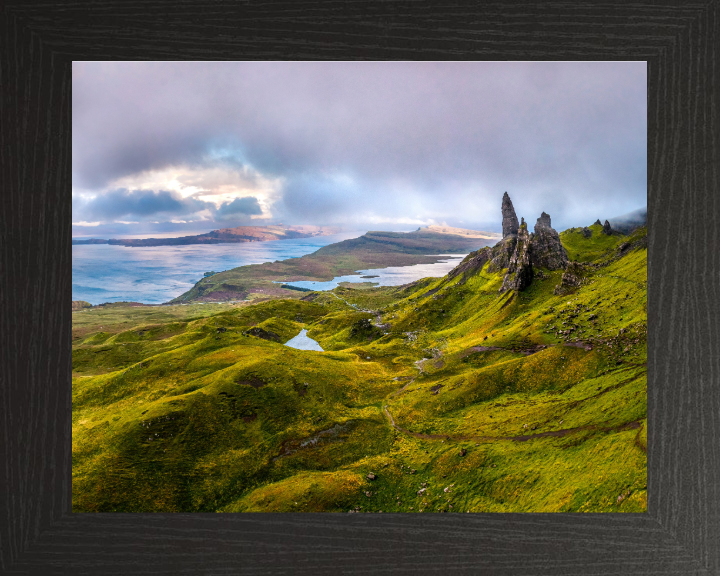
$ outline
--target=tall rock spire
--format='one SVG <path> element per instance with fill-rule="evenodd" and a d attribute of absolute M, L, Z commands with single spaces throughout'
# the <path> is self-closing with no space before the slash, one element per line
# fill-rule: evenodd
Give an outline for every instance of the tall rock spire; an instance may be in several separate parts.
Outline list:
<path fill-rule="evenodd" d="M 502 224 L 503 234 L 503 239 L 511 235 L 517 235 L 519 227 L 519 223 L 511 200 L 507 192 L 505 192 L 502 201 L 502 212 L 503 220 Z"/>

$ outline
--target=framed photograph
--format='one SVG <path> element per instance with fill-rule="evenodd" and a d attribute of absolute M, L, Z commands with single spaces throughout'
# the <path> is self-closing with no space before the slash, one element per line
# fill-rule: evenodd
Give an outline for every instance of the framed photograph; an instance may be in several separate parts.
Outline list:
<path fill-rule="evenodd" d="M 3 477 L 0 567 L 7 573 L 285 573 L 708 574 L 720 571 L 717 483 L 717 305 L 713 297 L 715 172 L 717 5 L 574 6 L 447 8 L 441 14 L 376 6 L 278 7 L 270 14 L 257 5 L 165 9 L 153 3 L 139 15 L 111 5 L 44 10 L 12 3 L 2 8 L 3 178 L 8 200 L 3 211 Z"/>

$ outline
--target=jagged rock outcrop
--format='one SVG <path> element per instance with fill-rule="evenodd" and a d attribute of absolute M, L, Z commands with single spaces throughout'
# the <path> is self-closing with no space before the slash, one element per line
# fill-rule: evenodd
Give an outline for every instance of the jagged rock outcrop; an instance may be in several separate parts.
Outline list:
<path fill-rule="evenodd" d="M 508 270 L 499 292 L 504 292 L 510 289 L 517 290 L 522 290 L 531 284 L 533 276 L 532 257 L 532 236 L 528 233 L 526 224 L 523 222 L 518 231 L 515 249 L 508 266 Z"/>
<path fill-rule="evenodd" d="M 517 235 L 513 234 L 504 239 L 499 242 L 492 248 L 491 261 L 488 267 L 488 272 L 493 273 L 503 269 L 507 268 L 515 250 L 517 239 Z"/>
<path fill-rule="evenodd" d="M 594 223 L 593 225 L 601 225 L 602 227 L 602 224 L 600 220 L 601 219 L 597 219 Z"/>
<path fill-rule="evenodd" d="M 541 268 L 549 270 L 565 269 L 568 264 L 568 255 L 560 240 L 559 234 L 552 227 L 550 214 L 543 212 L 536 222 L 533 234 L 529 233 L 524 217 L 519 224 L 509 196 L 505 191 L 502 204 L 503 226 L 503 239 L 491 248 L 484 248 L 470 254 L 454 269 L 448 275 L 449 280 L 462 274 L 461 284 L 475 272 L 481 270 L 488 261 L 488 272 L 493 273 L 507 269 L 500 291 L 522 290 L 529 286 L 534 277 L 544 278 Z"/>
<path fill-rule="evenodd" d="M 574 261 L 569 263 L 565 271 L 562 276 L 560 284 L 555 287 L 554 292 L 555 295 L 566 295 L 575 292 L 582 284 L 585 276 L 590 266 Z"/>
<path fill-rule="evenodd" d="M 254 336 L 263 339 L 277 342 L 281 342 L 281 339 L 279 335 L 271 331 L 267 331 L 262 328 L 258 327 L 253 327 L 243 332 L 244 335 Z"/>
<path fill-rule="evenodd" d="M 590 238 L 592 235 L 592 230 L 590 229 L 591 228 L 585 227 L 582 229 L 582 233 L 585 238 Z"/>
<path fill-rule="evenodd" d="M 550 216 L 543 211 L 541 215 L 537 220 L 532 238 L 532 264 L 538 267 L 542 267 L 551 270 L 564 269 L 568 263 L 568 255 L 560 240 L 559 233 L 552 228 Z"/>
<path fill-rule="evenodd" d="M 540 216 L 537 220 L 535 225 L 534 230 L 537 234 L 538 228 L 547 228 L 552 229 L 551 222 L 551 216 L 543 211 Z"/>
<path fill-rule="evenodd" d="M 518 233 L 519 225 L 517 217 L 511 200 L 506 191 L 503 196 L 501 208 L 503 219 L 502 223 L 503 239 L 504 239 L 511 235 L 515 235 Z"/>
<path fill-rule="evenodd" d="M 613 231 L 610 224 L 608 220 L 606 220 L 603 226 L 603 228 L 602 233 L 608 235 L 612 235 Z"/>

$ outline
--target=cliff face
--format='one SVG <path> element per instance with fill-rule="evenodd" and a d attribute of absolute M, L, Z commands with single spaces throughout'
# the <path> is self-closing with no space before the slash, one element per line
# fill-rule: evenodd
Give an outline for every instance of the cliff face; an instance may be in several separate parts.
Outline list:
<path fill-rule="evenodd" d="M 492 253 L 490 257 L 491 262 L 488 268 L 489 272 L 493 273 L 508 267 L 511 259 L 514 253 L 517 241 L 517 235 L 513 234 L 497 243 L 492 249 Z"/>
<path fill-rule="evenodd" d="M 532 236 L 528 233 L 526 224 L 523 222 L 517 234 L 517 240 L 514 253 L 510 259 L 507 271 L 499 292 L 504 292 L 510 289 L 517 290 L 522 290 L 529 286 L 533 278 L 532 254 L 533 248 Z"/>

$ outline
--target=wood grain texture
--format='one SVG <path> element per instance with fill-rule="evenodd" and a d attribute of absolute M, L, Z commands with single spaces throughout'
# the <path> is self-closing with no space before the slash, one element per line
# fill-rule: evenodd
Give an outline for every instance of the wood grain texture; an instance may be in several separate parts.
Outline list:
<path fill-rule="evenodd" d="M 6 2 L 0 6 L 0 300 L 0 572 L 11 574 L 509 574 L 527 575 L 720 574 L 720 257 L 717 218 L 719 212 L 720 130 L 720 23 L 717 2 L 641 2 L 445 3 L 441 9 L 427 1 L 388 2 L 334 1 L 265 2 L 97 1 L 33 4 Z M 649 514 L 283 515 L 83 515 L 70 513 L 71 131 L 71 59 L 253 59 L 648 60 L 648 200 L 650 237 L 649 292 Z"/>

